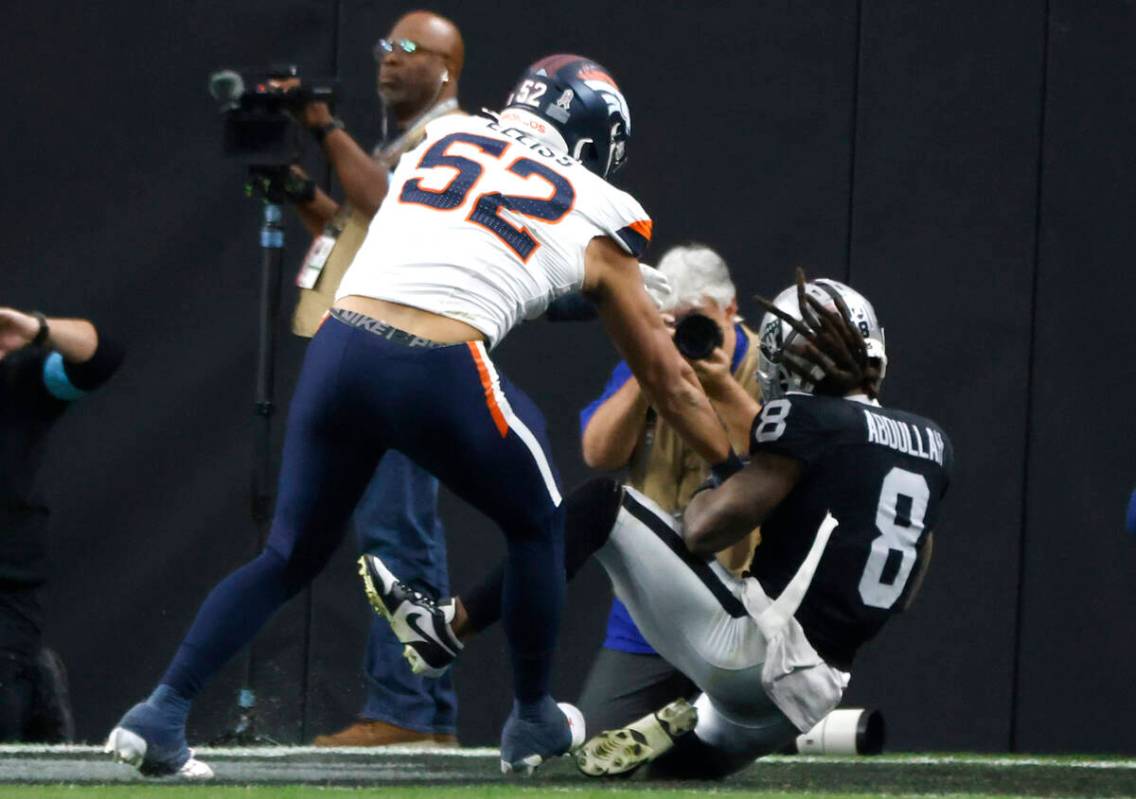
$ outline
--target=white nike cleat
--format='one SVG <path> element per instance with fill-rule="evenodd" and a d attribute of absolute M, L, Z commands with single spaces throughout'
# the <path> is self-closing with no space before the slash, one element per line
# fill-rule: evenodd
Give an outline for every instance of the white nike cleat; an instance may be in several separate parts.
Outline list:
<path fill-rule="evenodd" d="M 608 776 L 628 773 L 654 760 L 672 748 L 676 738 L 692 730 L 697 722 L 697 709 L 684 699 L 677 699 L 657 712 L 648 715 L 621 729 L 604 731 L 587 741 L 574 755 L 578 770 L 589 776 Z"/>
<path fill-rule="evenodd" d="M 537 767 L 543 763 L 543 758 L 539 755 L 533 754 L 515 763 L 510 763 L 504 760 L 501 761 L 501 770 L 502 774 L 511 774 L 515 773 L 525 776 L 529 776 L 533 775 Z"/>
<path fill-rule="evenodd" d="M 214 771 L 209 765 L 195 758 L 195 752 L 191 747 L 190 752 L 190 758 L 179 770 L 176 775 L 179 778 L 190 781 L 206 781 L 214 778 Z"/>
<path fill-rule="evenodd" d="M 540 765 L 552 758 L 571 753 L 584 744 L 585 736 L 585 720 L 580 710 L 573 705 L 564 702 L 556 703 L 552 710 L 550 698 L 548 716 L 544 721 L 523 720 L 518 716 L 516 707 L 507 720 L 502 733 L 501 759 L 500 764 L 502 774 L 518 774 L 530 777 Z"/>
<path fill-rule="evenodd" d="M 146 740 L 137 734 L 122 727 L 116 727 L 111 732 L 104 746 L 104 752 L 112 755 L 114 761 L 121 762 L 139 769 L 146 776 L 165 777 L 190 781 L 207 781 L 215 776 L 211 767 L 194 757 L 194 750 L 189 748 L 189 758 L 179 767 L 167 769 L 146 761 L 148 746 Z"/>
<path fill-rule="evenodd" d="M 404 644 L 404 656 L 409 662 L 414 673 L 433 678 L 441 677 L 449 668 L 463 648 L 450 627 L 457 610 L 452 599 L 440 603 L 413 589 L 396 578 L 376 555 L 363 555 L 358 560 L 367 598 L 375 612 L 387 620 L 398 640 Z"/>

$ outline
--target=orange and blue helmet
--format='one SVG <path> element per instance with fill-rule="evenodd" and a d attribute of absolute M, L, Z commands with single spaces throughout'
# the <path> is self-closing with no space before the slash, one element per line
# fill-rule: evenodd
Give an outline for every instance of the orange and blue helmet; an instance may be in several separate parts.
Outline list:
<path fill-rule="evenodd" d="M 605 178 L 619 169 L 626 160 L 631 126 L 628 104 L 615 81 L 604 67 L 581 55 L 559 54 L 546 57 L 532 64 L 521 77 L 506 101 L 506 109 L 518 109 L 538 116 L 556 130 L 563 139 L 569 153 L 591 171 Z"/>

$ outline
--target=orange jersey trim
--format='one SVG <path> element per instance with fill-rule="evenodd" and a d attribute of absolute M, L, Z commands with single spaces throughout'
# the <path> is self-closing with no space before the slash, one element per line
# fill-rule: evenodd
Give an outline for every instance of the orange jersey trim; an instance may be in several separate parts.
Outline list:
<path fill-rule="evenodd" d="M 635 232 L 644 238 L 649 242 L 652 237 L 653 223 L 650 219 L 632 222 L 628 227 Z"/>

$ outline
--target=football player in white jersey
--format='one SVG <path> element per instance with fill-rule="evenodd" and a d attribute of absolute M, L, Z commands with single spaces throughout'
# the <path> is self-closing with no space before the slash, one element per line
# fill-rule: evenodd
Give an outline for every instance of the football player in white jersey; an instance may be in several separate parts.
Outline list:
<path fill-rule="evenodd" d="M 536 63 L 523 75 L 501 115 L 441 118 L 428 125 L 425 142 L 402 157 L 366 239 L 339 288 L 336 304 L 309 346 L 289 414 L 275 515 L 265 551 L 215 586 L 154 693 L 125 714 L 108 739 L 107 750 L 145 772 L 210 776 L 187 748 L 184 729 L 191 701 L 215 672 L 249 641 L 278 608 L 312 579 L 334 551 L 361 492 L 387 448 L 402 451 L 499 524 L 508 542 L 501 612 L 512 657 L 515 701 L 501 737 L 502 769 L 530 771 L 543 760 L 563 753 L 584 735 L 577 710 L 559 708 L 547 691 L 563 599 L 564 577 L 561 493 L 542 417 L 533 403 L 494 368 L 488 352 L 522 319 L 538 316 L 556 297 L 579 290 L 592 300 L 617 347 L 658 410 L 724 478 L 742 466 L 691 369 L 676 351 L 660 315 L 644 289 L 637 259 L 651 237 L 651 220 L 636 201 L 604 180 L 625 160 L 631 124 L 626 100 L 606 70 L 580 55 L 556 55 Z M 433 616 L 391 596 L 388 611 L 442 650 L 459 646 Z"/>

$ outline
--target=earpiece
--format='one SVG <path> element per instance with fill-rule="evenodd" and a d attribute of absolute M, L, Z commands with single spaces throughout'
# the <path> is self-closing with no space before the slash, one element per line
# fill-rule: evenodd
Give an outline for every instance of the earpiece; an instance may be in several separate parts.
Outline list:
<path fill-rule="evenodd" d="M 441 83 L 444 84 L 448 82 L 450 78 L 449 74 L 448 69 L 444 69 L 440 79 Z"/>

